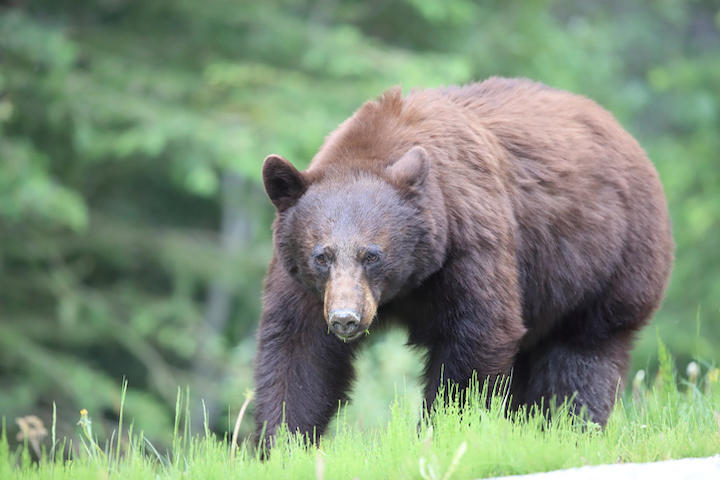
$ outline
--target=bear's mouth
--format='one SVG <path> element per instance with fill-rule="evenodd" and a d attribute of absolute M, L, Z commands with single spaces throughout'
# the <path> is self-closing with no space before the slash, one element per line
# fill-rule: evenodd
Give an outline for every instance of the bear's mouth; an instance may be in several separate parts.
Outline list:
<path fill-rule="evenodd" d="M 365 329 L 367 330 L 362 330 L 352 335 L 346 336 L 345 336 L 335 333 L 335 336 L 339 339 L 345 343 L 349 343 L 354 341 L 363 336 L 369 334 L 369 330 Z"/>

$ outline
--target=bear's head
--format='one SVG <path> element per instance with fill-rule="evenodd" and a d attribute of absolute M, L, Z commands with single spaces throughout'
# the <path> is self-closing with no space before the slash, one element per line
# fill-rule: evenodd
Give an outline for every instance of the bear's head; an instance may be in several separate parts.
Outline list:
<path fill-rule="evenodd" d="M 267 156 L 263 166 L 263 179 L 266 191 L 277 210 L 275 229 L 276 254 L 287 272 L 315 294 L 324 306 L 323 311 L 329 330 L 345 341 L 355 340 L 370 328 L 379 306 L 417 285 L 431 273 L 439 268 L 442 260 L 434 245 L 436 222 L 427 215 L 426 186 L 431 166 L 427 152 L 421 147 L 417 146 L 410 149 L 396 161 L 379 172 L 342 170 L 324 172 L 321 176 L 300 172 L 284 158 L 276 155 Z"/>

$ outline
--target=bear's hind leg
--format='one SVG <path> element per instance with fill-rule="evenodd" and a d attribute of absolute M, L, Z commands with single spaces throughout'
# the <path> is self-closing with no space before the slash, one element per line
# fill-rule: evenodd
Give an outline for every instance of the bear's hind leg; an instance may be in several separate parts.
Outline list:
<path fill-rule="evenodd" d="M 514 404 L 523 403 L 529 406 L 542 404 L 547 414 L 552 403 L 560 404 L 566 399 L 572 398 L 571 413 L 579 414 L 585 408 L 590 420 L 604 426 L 612 410 L 616 397 L 622 390 L 622 382 L 627 370 L 633 331 L 622 331 L 591 345 L 577 343 L 567 339 L 552 340 L 524 354 L 524 365 L 517 365 L 523 372 L 518 372 L 523 382 L 514 388 L 513 395 L 519 394 L 520 398 L 514 398 Z"/>
<path fill-rule="evenodd" d="M 546 406 L 554 395 L 560 401 L 575 394 L 572 406 L 577 412 L 583 405 L 594 422 L 604 425 L 609 417 L 627 371 L 634 334 L 647 323 L 661 302 L 672 259 L 672 243 L 667 225 L 662 220 L 663 215 L 657 214 L 636 217 L 633 230 L 629 231 L 622 260 L 608 282 L 605 290 L 567 314 L 562 320 L 539 344 L 521 352 L 517 366 L 519 370 L 517 391 L 525 404 L 539 404 L 543 397 Z"/>

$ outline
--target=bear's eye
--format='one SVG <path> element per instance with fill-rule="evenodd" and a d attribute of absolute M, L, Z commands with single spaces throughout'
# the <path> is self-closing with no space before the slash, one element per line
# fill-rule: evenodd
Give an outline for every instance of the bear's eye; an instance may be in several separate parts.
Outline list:
<path fill-rule="evenodd" d="M 381 253 L 378 248 L 369 248 L 365 253 L 363 257 L 363 263 L 366 265 L 371 265 L 376 263 L 380 261 L 381 257 Z"/>
<path fill-rule="evenodd" d="M 365 263 L 370 264 L 377 262 L 379 259 L 379 255 L 375 253 L 369 253 L 365 255 Z"/>
<path fill-rule="evenodd" d="M 315 264 L 321 267 L 326 267 L 328 263 L 328 260 L 325 254 L 321 253 L 314 256 L 314 260 Z"/>

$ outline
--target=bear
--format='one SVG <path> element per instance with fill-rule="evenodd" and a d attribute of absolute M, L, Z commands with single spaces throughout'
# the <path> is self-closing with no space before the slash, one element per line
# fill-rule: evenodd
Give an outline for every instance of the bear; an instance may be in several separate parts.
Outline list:
<path fill-rule="evenodd" d="M 491 382 L 507 377 L 514 405 L 548 405 L 551 399 L 569 399 L 571 407 L 604 426 L 627 371 L 634 336 L 660 305 L 669 278 L 674 248 L 666 200 L 657 172 L 637 141 L 604 109 L 590 99 L 526 79 L 490 78 L 480 83 L 410 91 L 404 98 L 399 86 L 366 103 L 330 134 L 304 172 L 277 154 L 266 157 L 261 171 L 265 190 L 277 213 L 273 225 L 273 253 L 265 280 L 255 362 L 256 408 L 256 439 L 270 443 L 280 423 L 312 440 L 322 433 L 341 402 L 346 401 L 353 378 L 352 359 L 369 329 L 393 322 L 408 330 L 408 344 L 427 351 L 424 371 L 426 408 L 431 407 L 441 384 L 465 389 L 473 375 Z"/>

